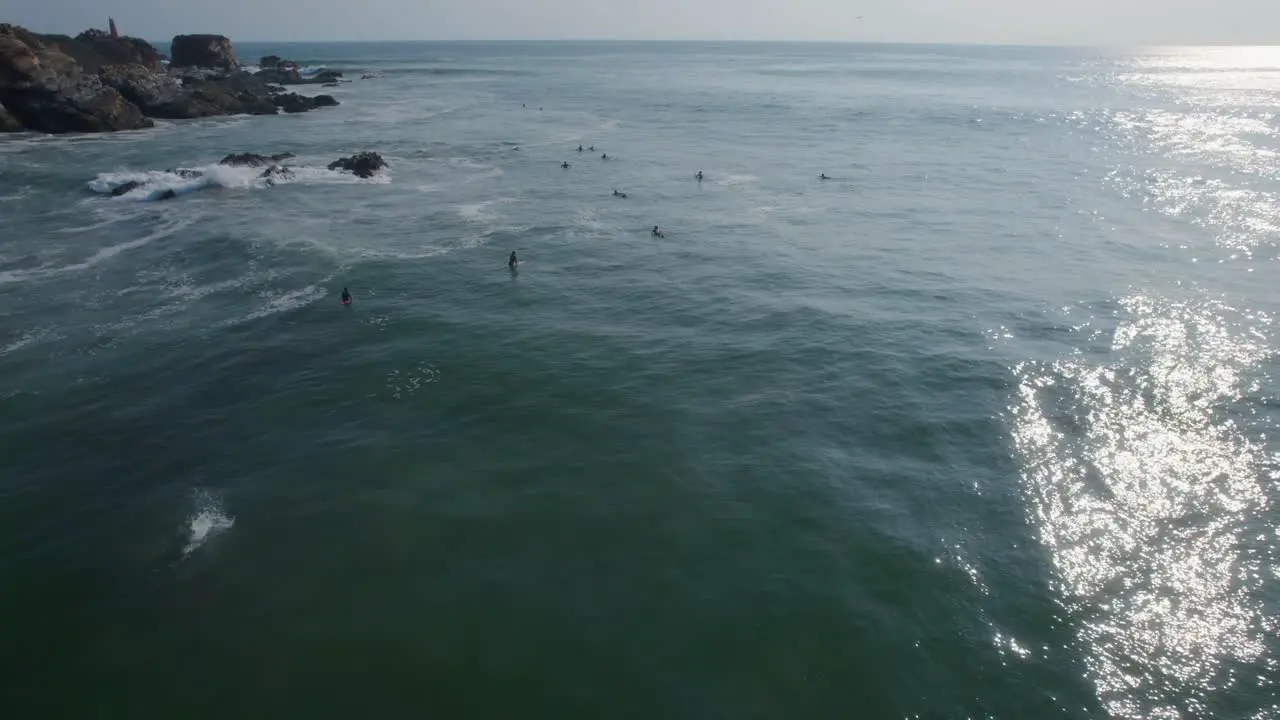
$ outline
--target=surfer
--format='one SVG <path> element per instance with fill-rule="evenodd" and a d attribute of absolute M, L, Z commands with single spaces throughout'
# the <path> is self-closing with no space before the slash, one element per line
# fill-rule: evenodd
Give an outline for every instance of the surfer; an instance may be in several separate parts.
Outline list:
<path fill-rule="evenodd" d="M 341 297 L 341 301 L 343 305 L 349 305 L 352 301 L 352 297 L 347 288 L 345 286 L 342 291 Z"/>
<path fill-rule="evenodd" d="M 590 146 L 588 149 L 589 151 L 594 152 L 594 146 Z"/>
<path fill-rule="evenodd" d="M 603 153 L 601 157 L 602 160 L 607 160 L 608 158 L 607 153 Z"/>
<path fill-rule="evenodd" d="M 513 270 L 516 269 L 519 264 L 519 261 L 517 257 L 516 251 L 512 251 L 509 258 L 508 263 L 508 267 Z"/>
<path fill-rule="evenodd" d="M 819 177 L 820 180 L 826 180 L 830 178 L 824 174 L 826 173 L 822 173 Z"/>
<path fill-rule="evenodd" d="M 570 164 L 566 161 L 562 161 L 561 167 L 565 169 L 566 169 L 570 168 Z"/>
<path fill-rule="evenodd" d="M 704 177 L 703 173 L 700 169 L 695 176 L 696 180 L 700 182 L 704 179 Z"/>
<path fill-rule="evenodd" d="M 577 152 L 581 154 L 584 150 L 583 146 L 581 145 L 580 144 L 577 148 Z"/>
<path fill-rule="evenodd" d="M 627 198 L 627 195 L 615 189 L 613 192 L 614 197 Z"/>
<path fill-rule="evenodd" d="M 665 237 L 665 234 L 660 230 L 659 226 L 655 225 L 652 230 L 651 235 L 657 237 Z"/>

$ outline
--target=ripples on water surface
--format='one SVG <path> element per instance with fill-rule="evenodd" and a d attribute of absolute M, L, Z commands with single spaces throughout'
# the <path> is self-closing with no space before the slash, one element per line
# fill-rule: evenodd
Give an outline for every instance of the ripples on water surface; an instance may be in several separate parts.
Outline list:
<path fill-rule="evenodd" d="M 1276 509 L 1275 266 L 1280 228 L 1280 52 L 1268 49 L 1173 49 L 1111 54 L 1063 50 L 848 46 L 551 44 L 353 45 L 241 47 L 381 77 L 340 87 L 341 108 L 292 117 L 214 119 L 107 137 L 0 138 L 0 636 L 19 714 L 219 716 L 252 708 L 296 716 L 341 712 L 683 717 L 959 717 L 1280 718 L 1280 565 Z M 276 185 L 213 162 L 239 151 L 297 153 L 295 177 Z M 363 182 L 324 169 L 334 157 L 368 148 L 391 159 L 388 175 Z M 144 187 L 116 199 L 104 193 L 130 179 Z M 517 275 L 502 265 L 512 248 L 526 261 Z M 336 304 L 344 284 L 357 296 L 350 310 Z"/>

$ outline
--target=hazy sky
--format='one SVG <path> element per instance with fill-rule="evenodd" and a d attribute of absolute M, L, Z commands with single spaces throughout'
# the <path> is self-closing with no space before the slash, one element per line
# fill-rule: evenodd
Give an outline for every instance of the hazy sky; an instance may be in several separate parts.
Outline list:
<path fill-rule="evenodd" d="M 240 40 L 321 40 L 540 39 L 594 38 L 611 39 L 841 40 L 924 42 L 1126 45 L 1149 44 L 1280 44 L 1280 0 L 519 0 L 517 0 L 0 0 L 0 20 L 26 25 L 38 31 L 74 34 L 88 27 L 105 27 L 107 13 L 114 15 L 122 32 L 159 41 L 183 32 L 215 32 Z"/>

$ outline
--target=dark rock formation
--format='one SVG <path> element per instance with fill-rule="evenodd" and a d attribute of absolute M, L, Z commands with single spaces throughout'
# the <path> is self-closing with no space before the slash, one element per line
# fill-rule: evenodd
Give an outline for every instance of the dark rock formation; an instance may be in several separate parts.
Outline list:
<path fill-rule="evenodd" d="M 172 66 L 187 67 L 216 68 L 231 71 L 239 68 L 239 62 L 234 53 L 230 40 L 222 35 L 203 34 L 199 35 L 179 35 L 174 37 L 171 44 L 170 62 Z"/>
<path fill-rule="evenodd" d="M 113 196 L 120 196 L 128 193 L 136 189 L 142 185 L 142 183 L 135 181 L 129 181 L 111 189 L 110 194 Z"/>
<path fill-rule="evenodd" d="M 177 194 L 175 190 L 171 189 L 166 189 L 157 195 L 154 199 L 157 200 L 164 200 L 176 198 Z"/>
<path fill-rule="evenodd" d="M 31 45 L 31 39 L 47 48 L 54 48 L 75 60 L 86 72 L 95 73 L 103 66 L 114 64 L 139 64 L 153 70 L 160 69 L 160 55 L 152 45 L 144 40 L 128 37 L 114 38 L 104 31 L 93 29 L 84 31 L 74 38 L 64 35 L 31 33 L 18 27 L 26 37 L 24 43 Z"/>
<path fill-rule="evenodd" d="M 337 160 L 328 165 L 328 169 L 347 171 L 352 173 L 361 178 L 370 178 L 379 170 L 388 166 L 385 161 L 377 152 L 363 152 L 355 155 Z"/>
<path fill-rule="evenodd" d="M 253 153 L 231 154 L 220 160 L 217 164 L 238 167 L 260 167 L 266 165 L 274 166 L 284 160 L 294 157 L 292 153 L 287 152 L 269 156 L 265 156 Z"/>
<path fill-rule="evenodd" d="M 104 85 L 97 76 L 85 73 L 75 59 L 53 46 L 48 46 L 33 33 L 8 25 L 0 25 L 0 103 L 26 128 L 51 133 L 74 132 L 97 132 L 151 127 L 153 123 L 115 89 Z"/>
<path fill-rule="evenodd" d="M 292 85 L 303 84 L 305 82 L 297 68 L 287 69 L 271 68 L 273 69 L 264 69 L 255 73 L 255 77 L 264 82 L 282 85 Z"/>
<path fill-rule="evenodd" d="M 168 75 L 155 73 L 140 65 L 131 65 L 111 65 L 103 67 L 99 72 L 99 77 L 104 85 L 116 89 L 130 102 L 136 105 L 148 116 L 163 118 L 182 118 L 191 116 L 180 111 L 187 96 L 181 83 L 175 78 Z"/>
<path fill-rule="evenodd" d="M 276 114 L 276 107 L 271 101 L 272 90 L 266 85 L 243 73 L 219 76 L 207 76 L 200 74 L 163 75 L 149 72 L 140 66 L 107 66 L 99 74 L 104 83 L 118 90 L 148 116 L 169 119 L 179 119 L 234 114 Z"/>
<path fill-rule="evenodd" d="M 313 98 L 314 106 L 317 107 L 330 107 L 340 105 L 339 101 L 330 95 L 318 95 Z"/>
<path fill-rule="evenodd" d="M 154 71 L 161 68 L 160 55 L 156 48 L 144 40 L 130 37 L 113 38 L 110 34 L 100 30 L 93 29 L 83 32 L 75 38 L 75 46 L 82 46 L 85 50 L 63 47 L 64 51 L 71 55 L 88 71 L 93 72 L 106 65 L 125 64 L 137 64 Z"/>
<path fill-rule="evenodd" d="M 204 115 L 248 114 L 261 115 L 270 115 L 278 113 L 272 99 L 273 93 L 267 84 L 246 73 L 236 73 L 223 78 L 191 82 L 186 86 L 193 89 L 192 96 Z"/>
<path fill-rule="evenodd" d="M 87 31 L 76 38 L 40 35 L 15 26 L 0 24 L 0 132 L 23 128 L 46 132 L 98 132 L 151 127 L 151 118 L 177 119 L 236 114 L 276 115 L 279 107 L 294 113 L 337 103 L 331 99 L 319 101 L 295 94 L 284 95 L 284 87 L 266 82 L 271 77 L 241 72 L 229 40 L 218 35 L 186 35 L 173 38 L 173 65 L 165 71 L 153 46 L 133 38 L 115 38 L 100 31 Z M 272 73 L 298 73 L 297 65 L 270 56 L 262 60 L 275 62 Z M 341 76 L 330 71 L 302 81 L 307 84 Z"/>
<path fill-rule="evenodd" d="M 299 113 L 308 111 L 315 108 L 316 104 L 312 98 L 301 96 L 296 93 L 277 94 L 273 99 L 275 105 L 283 110 L 287 113 Z"/>
<path fill-rule="evenodd" d="M 21 123 L 2 106 L 0 106 L 0 133 L 18 132 L 23 129 Z"/>

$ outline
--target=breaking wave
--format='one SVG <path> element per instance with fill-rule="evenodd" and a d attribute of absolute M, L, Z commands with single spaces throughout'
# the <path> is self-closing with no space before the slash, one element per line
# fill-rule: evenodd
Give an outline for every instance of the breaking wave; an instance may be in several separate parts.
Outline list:
<path fill-rule="evenodd" d="M 149 201 L 184 195 L 209 188 L 244 189 L 259 189 L 288 184 L 333 184 L 388 183 L 391 178 L 385 171 L 370 179 L 362 179 L 350 174 L 315 166 L 278 166 L 278 170 L 269 172 L 267 168 L 237 167 L 211 164 L 203 166 L 162 170 L 124 171 L 100 173 L 86 184 L 89 190 L 98 194 L 117 195 L 119 200 L 134 201 Z"/>

